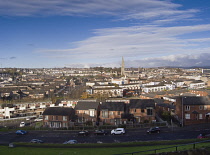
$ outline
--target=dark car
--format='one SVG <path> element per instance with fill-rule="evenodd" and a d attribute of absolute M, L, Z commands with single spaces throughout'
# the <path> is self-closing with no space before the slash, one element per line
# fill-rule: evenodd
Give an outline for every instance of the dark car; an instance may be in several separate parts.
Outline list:
<path fill-rule="evenodd" d="M 33 139 L 29 142 L 32 143 L 43 143 L 43 141 L 39 139 Z"/>
<path fill-rule="evenodd" d="M 160 133 L 160 128 L 158 127 L 153 127 L 147 130 L 148 135 L 149 134 L 154 133 Z"/>
<path fill-rule="evenodd" d="M 28 133 L 27 131 L 23 130 L 17 130 L 16 133 L 18 135 L 24 135 Z"/>
<path fill-rule="evenodd" d="M 107 131 L 103 130 L 95 130 L 94 133 L 94 135 L 107 135 L 109 133 Z"/>
<path fill-rule="evenodd" d="M 89 134 L 90 133 L 86 130 L 82 130 L 84 131 L 80 131 L 78 134 L 78 136 L 88 136 Z"/>
<path fill-rule="evenodd" d="M 209 138 L 210 138 L 210 134 L 202 133 L 203 134 L 199 134 L 197 137 L 198 139 Z"/>

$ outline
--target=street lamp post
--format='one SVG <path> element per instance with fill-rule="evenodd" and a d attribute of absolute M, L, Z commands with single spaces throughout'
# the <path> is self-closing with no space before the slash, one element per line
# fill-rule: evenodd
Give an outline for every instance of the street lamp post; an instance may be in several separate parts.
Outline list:
<path fill-rule="evenodd" d="M 182 128 L 184 125 L 184 107 L 183 100 L 184 102 L 183 97 L 182 95 L 182 102 L 181 100 L 182 104 L 181 102 L 182 110 Z M 184 96 L 184 98 L 185 98 L 185 97 Z"/>

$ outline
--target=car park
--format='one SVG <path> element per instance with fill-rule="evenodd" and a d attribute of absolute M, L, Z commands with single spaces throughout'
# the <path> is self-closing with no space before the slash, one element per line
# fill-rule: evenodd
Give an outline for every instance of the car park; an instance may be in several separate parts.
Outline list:
<path fill-rule="evenodd" d="M 77 140 L 69 140 L 67 141 L 66 141 L 62 144 L 77 144 L 78 143 Z"/>
<path fill-rule="evenodd" d="M 107 131 L 103 130 L 95 130 L 94 133 L 94 135 L 107 135 L 109 133 Z"/>
<path fill-rule="evenodd" d="M 160 128 L 158 127 L 151 127 L 151 128 L 147 130 L 148 135 L 149 134 L 154 133 L 160 133 Z"/>
<path fill-rule="evenodd" d="M 39 139 L 33 139 L 29 142 L 32 143 L 43 143 L 43 141 Z"/>
<path fill-rule="evenodd" d="M 16 133 L 18 135 L 24 135 L 28 133 L 27 131 L 23 130 L 17 130 Z"/>
<path fill-rule="evenodd" d="M 89 134 L 90 133 L 86 130 L 83 130 L 79 132 L 78 135 L 79 136 L 88 136 Z"/>
<path fill-rule="evenodd" d="M 111 129 L 111 134 L 114 135 L 125 134 L 125 129 L 123 128 L 117 128 L 112 130 Z"/>

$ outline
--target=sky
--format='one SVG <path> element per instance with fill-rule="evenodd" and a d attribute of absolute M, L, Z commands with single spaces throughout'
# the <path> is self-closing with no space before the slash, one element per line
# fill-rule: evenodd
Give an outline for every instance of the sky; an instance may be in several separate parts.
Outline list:
<path fill-rule="evenodd" d="M 0 68 L 14 67 L 15 68 L 46 68 L 75 67 L 79 68 L 100 67 L 120 67 L 123 56 L 125 63 L 125 67 L 156 67 L 173 66 L 180 67 L 203 66 L 210 66 L 210 0 L 6 0 L 0 0 Z"/>

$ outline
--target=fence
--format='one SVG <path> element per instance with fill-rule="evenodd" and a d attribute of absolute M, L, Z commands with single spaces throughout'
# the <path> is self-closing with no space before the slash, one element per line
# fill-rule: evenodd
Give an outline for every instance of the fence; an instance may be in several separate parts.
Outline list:
<path fill-rule="evenodd" d="M 144 151 L 133 152 L 129 153 L 115 154 L 113 155 L 132 155 L 146 153 L 152 152 L 156 154 L 157 152 L 158 151 L 168 149 L 172 149 L 173 152 L 173 147 L 175 151 L 178 151 L 178 148 L 183 146 L 192 145 L 192 149 L 196 149 L 196 144 L 204 143 L 209 142 L 210 142 L 210 140 L 206 140 L 204 141 L 203 141 L 191 143 L 184 144 L 175 146 L 168 147 L 157 149 L 148 150 Z"/>

